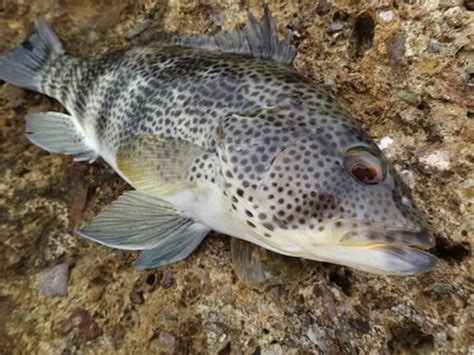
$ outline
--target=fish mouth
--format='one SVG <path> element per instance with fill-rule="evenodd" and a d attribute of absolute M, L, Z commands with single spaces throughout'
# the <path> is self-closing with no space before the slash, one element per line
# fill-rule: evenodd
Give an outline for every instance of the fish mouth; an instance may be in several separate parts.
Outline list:
<path fill-rule="evenodd" d="M 410 230 L 398 228 L 365 228 L 356 230 L 349 231 L 341 238 L 337 244 L 327 245 L 325 252 L 327 258 L 347 266 L 360 270 L 377 274 L 394 275 L 412 275 L 427 272 L 433 269 L 437 262 L 437 258 L 422 249 L 428 249 L 434 246 L 435 241 L 432 235 L 427 228 L 420 228 L 416 230 Z"/>
<path fill-rule="evenodd" d="M 384 244 L 394 246 L 407 246 L 419 249 L 429 249 L 435 246 L 435 240 L 431 232 L 426 228 L 421 228 L 413 230 L 398 228 L 363 228 L 352 231 L 347 231 L 340 240 L 341 244 L 361 245 Z"/>
<path fill-rule="evenodd" d="M 431 232 L 427 228 L 423 228 L 422 230 L 416 231 L 405 230 L 389 229 L 384 232 L 384 237 L 388 242 L 397 244 L 398 243 L 421 249 L 430 249 L 435 246 L 435 240 Z"/>

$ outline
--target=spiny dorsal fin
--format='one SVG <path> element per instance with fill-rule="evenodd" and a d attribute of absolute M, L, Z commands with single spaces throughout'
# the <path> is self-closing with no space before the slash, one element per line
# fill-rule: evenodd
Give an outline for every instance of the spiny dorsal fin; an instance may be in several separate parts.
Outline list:
<path fill-rule="evenodd" d="M 264 10 L 264 14 L 258 22 L 252 14 L 248 12 L 249 19 L 243 28 L 237 28 L 231 31 L 222 31 L 212 35 L 199 35 L 175 37 L 172 40 L 173 43 L 195 47 L 204 48 L 215 51 L 230 53 L 234 53 L 249 54 L 258 58 L 272 60 L 289 65 L 291 64 L 296 54 L 296 50 L 290 44 L 291 31 L 289 29 L 286 36 L 283 40 L 279 41 L 277 31 L 270 11 L 267 5 L 263 4 Z"/>

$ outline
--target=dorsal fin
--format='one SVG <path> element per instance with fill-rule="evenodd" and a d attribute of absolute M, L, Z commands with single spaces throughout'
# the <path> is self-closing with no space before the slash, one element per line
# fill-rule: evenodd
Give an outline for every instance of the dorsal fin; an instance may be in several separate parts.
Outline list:
<path fill-rule="evenodd" d="M 279 41 L 278 36 L 271 13 L 267 5 L 263 4 L 264 10 L 264 14 L 258 22 L 252 14 L 248 12 L 249 19 L 243 28 L 237 28 L 231 31 L 224 30 L 212 35 L 206 35 L 208 34 L 173 37 L 171 41 L 174 44 L 179 44 L 194 47 L 203 48 L 215 51 L 230 53 L 234 53 L 249 54 L 258 58 L 272 60 L 289 65 L 291 64 L 296 54 L 296 50 L 290 44 L 291 33 L 290 29 L 283 40 Z"/>

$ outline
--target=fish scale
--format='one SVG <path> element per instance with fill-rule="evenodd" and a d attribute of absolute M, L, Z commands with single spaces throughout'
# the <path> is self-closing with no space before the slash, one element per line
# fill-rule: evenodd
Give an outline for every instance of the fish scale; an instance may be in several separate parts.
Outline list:
<path fill-rule="evenodd" d="M 420 249 L 433 246 L 434 240 L 423 217 L 391 164 L 370 138 L 349 114 L 320 88 L 293 69 L 291 65 L 296 52 L 290 45 L 290 35 L 280 41 L 269 8 L 264 4 L 264 15 L 259 22 L 251 14 L 245 27 L 210 35 L 175 36 L 166 42 L 157 42 L 92 58 L 77 58 L 65 53 L 58 38 L 43 20 L 36 21 L 37 34 L 0 59 L 0 78 L 12 84 L 47 94 L 59 100 L 70 114 L 40 113 L 27 116 L 27 137 L 36 145 L 51 152 L 71 155 L 77 160 L 93 161 L 100 156 L 134 188 L 116 201 L 78 233 L 91 240 L 116 248 L 143 250 L 136 264 L 141 268 L 157 267 L 184 259 L 197 247 L 211 229 L 242 239 L 282 254 L 335 263 L 374 273 L 407 275 L 431 270 L 437 259 Z M 248 260 L 249 254 L 243 249 L 241 258 L 237 249 L 232 250 L 238 261 Z M 240 274 L 248 271 L 248 267 L 241 265 Z M 258 266 L 258 259 L 250 262 Z"/>

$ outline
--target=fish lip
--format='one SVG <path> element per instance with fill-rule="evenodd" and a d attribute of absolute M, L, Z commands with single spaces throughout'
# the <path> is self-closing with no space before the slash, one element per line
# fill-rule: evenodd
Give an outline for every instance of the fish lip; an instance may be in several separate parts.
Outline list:
<path fill-rule="evenodd" d="M 392 246 L 406 246 L 414 248 L 427 250 L 435 246 L 435 240 L 428 228 L 424 227 L 413 229 L 382 227 L 377 227 L 375 228 L 362 228 L 355 231 L 350 231 L 346 233 L 341 240 L 342 243 L 348 243 L 363 244 L 367 245 L 372 244 L 380 244 Z"/>
<path fill-rule="evenodd" d="M 385 247 L 384 251 L 396 259 L 404 261 L 406 265 L 398 269 L 392 266 L 393 270 L 386 273 L 389 274 L 403 276 L 415 275 L 431 271 L 436 265 L 438 261 L 438 258 L 427 252 L 416 247 L 403 245 L 393 245 Z"/>
<path fill-rule="evenodd" d="M 397 229 L 388 229 L 384 232 L 384 236 L 389 243 L 393 238 L 394 244 L 399 244 L 421 249 L 430 249 L 435 246 L 435 240 L 432 234 L 428 229 L 425 227 L 417 230 Z"/>

